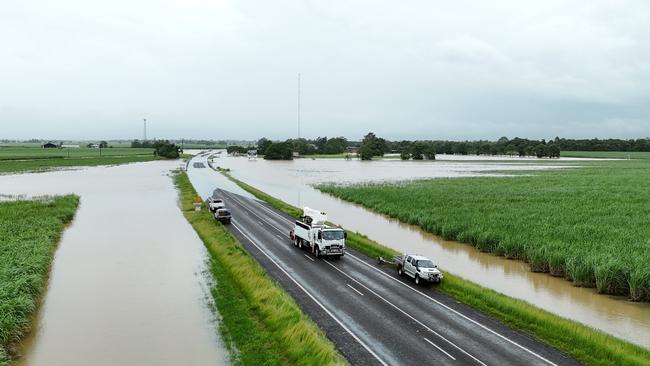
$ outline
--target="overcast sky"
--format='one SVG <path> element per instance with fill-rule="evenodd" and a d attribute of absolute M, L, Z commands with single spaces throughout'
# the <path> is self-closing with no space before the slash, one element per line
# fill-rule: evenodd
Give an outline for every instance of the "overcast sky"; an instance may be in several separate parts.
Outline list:
<path fill-rule="evenodd" d="M 610 137 L 633 138 L 650 136 L 650 1 L 629 1 L 506 1 L 256 0 L 114 0 L 108 1 L 68 0 L 0 0 L 0 138 L 100 139 L 142 137 L 142 117 L 149 120 L 149 137 L 169 138 L 254 139 L 264 136 L 281 139 L 297 136 L 297 73 L 302 75 L 302 135 L 307 137 L 343 135 L 356 140 L 369 131 L 390 139 L 494 139 L 504 135 L 536 138 L 567 137 Z"/>

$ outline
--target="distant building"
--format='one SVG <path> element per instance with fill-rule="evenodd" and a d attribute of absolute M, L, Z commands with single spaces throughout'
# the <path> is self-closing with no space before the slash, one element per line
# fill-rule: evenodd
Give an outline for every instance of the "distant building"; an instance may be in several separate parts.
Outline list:
<path fill-rule="evenodd" d="M 97 149 L 101 146 L 100 145 L 95 143 L 96 144 L 88 144 L 88 147 L 91 148 Z"/>
<path fill-rule="evenodd" d="M 80 146 L 79 145 L 67 144 L 63 144 L 59 147 L 64 148 L 80 148 Z"/>
<path fill-rule="evenodd" d="M 356 154 L 358 153 L 360 148 L 355 146 L 350 146 L 352 147 L 347 147 L 346 151 L 347 153 Z"/>
<path fill-rule="evenodd" d="M 48 142 L 44 144 L 43 143 L 42 148 L 58 148 L 59 146 L 53 143 L 49 142 Z"/>

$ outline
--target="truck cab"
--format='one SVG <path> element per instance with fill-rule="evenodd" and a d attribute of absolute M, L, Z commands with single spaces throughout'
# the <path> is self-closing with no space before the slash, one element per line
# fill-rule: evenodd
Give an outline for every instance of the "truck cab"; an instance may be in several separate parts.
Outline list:
<path fill-rule="evenodd" d="M 343 256 L 345 251 L 345 240 L 347 236 L 346 232 L 340 227 L 331 227 L 326 224 L 327 218 L 325 213 L 305 207 L 303 211 L 303 216 L 295 222 L 294 228 L 290 232 L 290 238 L 294 243 L 294 245 L 300 248 L 307 246 L 317 257 L 324 256 Z"/>

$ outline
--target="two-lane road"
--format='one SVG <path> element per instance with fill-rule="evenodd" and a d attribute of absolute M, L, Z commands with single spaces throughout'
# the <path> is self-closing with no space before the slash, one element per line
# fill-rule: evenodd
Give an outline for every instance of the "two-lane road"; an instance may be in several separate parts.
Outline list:
<path fill-rule="evenodd" d="M 317 259 L 308 251 L 295 248 L 288 238 L 288 233 L 293 224 L 293 219 L 257 200 L 218 189 L 213 194 L 223 199 L 234 216 L 229 229 L 274 279 L 293 297 L 303 310 L 321 327 L 343 355 L 354 365 L 426 365 L 433 364 L 456 365 L 573 365 L 580 364 L 556 350 L 527 336 L 512 330 L 492 319 L 437 292 L 435 288 L 417 287 L 409 280 L 398 277 L 393 270 L 376 266 L 375 260 L 350 249 L 342 259 Z"/>

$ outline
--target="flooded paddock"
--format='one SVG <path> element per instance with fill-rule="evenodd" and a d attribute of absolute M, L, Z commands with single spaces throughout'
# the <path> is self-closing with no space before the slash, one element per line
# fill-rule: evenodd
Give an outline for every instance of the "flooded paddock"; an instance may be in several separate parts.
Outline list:
<path fill-rule="evenodd" d="M 228 354 L 217 333 L 217 321 L 212 313 L 206 267 L 207 254 L 201 241 L 178 209 L 178 195 L 168 172 L 180 165 L 178 161 L 155 161 L 111 167 L 101 167 L 44 173 L 0 176 L 0 193 L 10 195 L 33 195 L 75 193 L 81 197 L 80 207 L 73 222 L 64 232 L 56 252 L 47 290 L 30 336 L 24 340 L 18 365 L 223 365 L 228 363 Z"/>
<path fill-rule="evenodd" d="M 569 318 L 645 347 L 650 348 L 650 304 L 630 302 L 623 298 L 597 294 L 595 290 L 572 286 L 571 282 L 545 274 L 530 272 L 528 264 L 482 252 L 467 244 L 443 240 L 416 227 L 404 224 L 361 207 L 321 193 L 309 185 L 325 182 L 349 183 L 367 181 L 388 181 L 434 177 L 457 177 L 474 176 L 481 172 L 499 170 L 554 169 L 554 165 L 539 165 L 501 161 L 491 163 L 453 160 L 429 162 L 403 162 L 396 159 L 366 162 L 356 160 L 346 161 L 342 159 L 299 159 L 292 161 L 280 161 L 250 160 L 243 158 L 222 157 L 214 159 L 214 165 L 230 168 L 233 176 L 255 187 L 296 206 L 308 206 L 326 211 L 330 219 L 350 230 L 361 232 L 377 242 L 400 251 L 416 252 L 432 258 L 445 270 L 481 285 L 513 297 L 521 299 L 550 312 Z"/>

